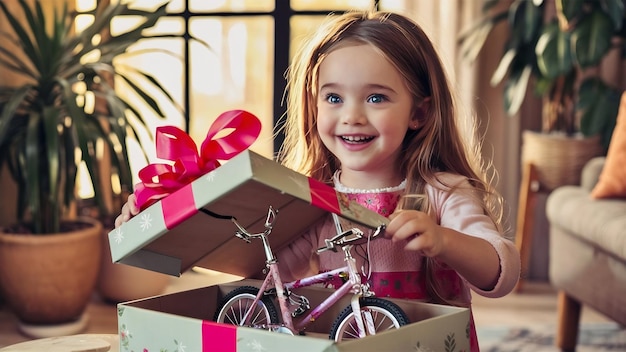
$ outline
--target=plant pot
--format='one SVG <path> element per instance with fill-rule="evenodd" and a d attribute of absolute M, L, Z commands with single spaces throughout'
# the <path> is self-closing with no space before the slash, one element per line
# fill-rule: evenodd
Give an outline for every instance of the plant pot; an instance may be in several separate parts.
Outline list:
<path fill-rule="evenodd" d="M 95 286 L 100 264 L 102 224 L 94 219 L 81 218 L 80 222 L 89 223 L 91 226 L 68 233 L 40 235 L 12 234 L 0 229 L 0 290 L 7 304 L 20 321 L 20 328 L 25 334 L 35 337 L 47 337 L 59 334 L 69 334 L 81 331 L 86 325 L 85 309 L 92 295 Z M 62 326 L 55 329 L 55 325 Z"/>
<path fill-rule="evenodd" d="M 531 131 L 524 131 L 522 137 L 522 164 L 531 163 L 535 166 L 541 190 L 550 191 L 562 185 L 576 185 L 580 183 L 580 174 L 587 161 L 596 156 L 602 155 L 603 150 L 599 136 L 590 137 L 574 136 L 567 136 L 560 134 L 550 134 Z"/>
<path fill-rule="evenodd" d="M 116 303 L 154 296 L 164 293 L 171 280 L 171 276 L 123 264 L 112 263 L 107 231 L 105 231 L 102 237 L 103 242 L 102 247 L 103 250 L 100 271 L 97 286 L 97 290 L 101 298 L 106 301 Z"/>

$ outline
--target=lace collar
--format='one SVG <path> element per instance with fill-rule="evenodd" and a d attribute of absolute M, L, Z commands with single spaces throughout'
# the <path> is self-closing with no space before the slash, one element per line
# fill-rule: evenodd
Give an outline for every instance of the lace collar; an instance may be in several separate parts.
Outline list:
<path fill-rule="evenodd" d="M 406 183 L 406 179 L 403 180 L 399 185 L 390 187 L 371 189 L 358 189 L 347 187 L 340 183 L 339 179 L 341 171 L 339 170 L 334 172 L 333 179 L 335 188 L 338 192 L 345 193 L 357 193 L 361 194 L 366 193 L 376 193 L 397 192 L 405 189 Z"/>

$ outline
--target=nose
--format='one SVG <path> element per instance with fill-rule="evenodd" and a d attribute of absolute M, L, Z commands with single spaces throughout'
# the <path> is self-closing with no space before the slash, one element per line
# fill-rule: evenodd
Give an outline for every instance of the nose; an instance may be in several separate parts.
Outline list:
<path fill-rule="evenodd" d="M 365 124 L 367 121 L 366 115 L 364 109 L 358 104 L 344 104 L 341 114 L 341 122 L 344 124 L 352 125 Z"/>

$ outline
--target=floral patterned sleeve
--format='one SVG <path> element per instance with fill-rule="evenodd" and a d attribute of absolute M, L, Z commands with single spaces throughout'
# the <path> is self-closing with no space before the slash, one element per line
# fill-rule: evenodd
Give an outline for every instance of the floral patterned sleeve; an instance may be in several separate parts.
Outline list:
<path fill-rule="evenodd" d="M 318 247 L 319 237 L 326 225 L 328 219 L 324 217 L 311 226 L 307 231 L 286 246 L 282 248 L 277 252 L 276 256 L 279 262 L 279 269 L 283 281 L 292 281 L 310 275 L 318 273 L 319 269 L 318 256 L 315 251 Z"/>

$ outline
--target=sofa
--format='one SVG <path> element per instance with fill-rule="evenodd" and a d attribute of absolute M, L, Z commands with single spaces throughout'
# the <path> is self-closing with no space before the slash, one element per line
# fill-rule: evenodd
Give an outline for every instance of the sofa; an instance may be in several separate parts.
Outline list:
<path fill-rule="evenodd" d="M 557 347 L 566 350 L 575 350 L 579 325 L 580 310 L 582 305 L 588 306 L 626 327 L 626 198 L 593 199 L 590 194 L 599 177 L 606 160 L 606 157 L 596 157 L 589 161 L 583 168 L 580 185 L 561 186 L 550 193 L 546 203 L 546 213 L 549 224 L 550 247 L 549 252 L 549 273 L 550 283 L 558 290 L 558 323 L 556 341 Z"/>

